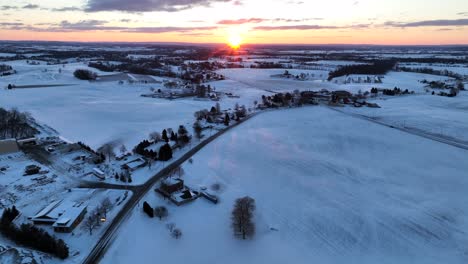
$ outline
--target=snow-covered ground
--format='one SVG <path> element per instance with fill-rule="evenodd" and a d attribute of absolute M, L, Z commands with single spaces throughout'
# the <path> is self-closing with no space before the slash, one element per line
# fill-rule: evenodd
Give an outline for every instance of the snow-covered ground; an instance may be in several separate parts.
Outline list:
<path fill-rule="evenodd" d="M 437 64 L 417 63 L 410 63 L 404 64 L 406 63 L 400 63 L 399 66 L 413 68 L 429 68 L 438 71 L 446 71 L 444 70 L 458 74 L 467 76 L 468 74 L 468 64 L 452 64 L 454 65 L 448 64 Z"/>
<path fill-rule="evenodd" d="M 272 75 L 284 74 L 285 69 L 225 69 L 217 71 L 231 81 L 235 81 L 251 89 L 256 89 L 268 91 L 283 92 L 297 90 L 317 90 L 326 89 L 331 91 L 340 90 L 347 90 L 356 94 L 360 89 L 362 92 L 369 91 L 372 87 L 391 89 L 398 87 L 402 89 L 407 89 L 411 91 L 420 92 L 424 92 L 424 84 L 418 82 L 423 80 L 432 81 L 446 80 L 451 78 L 440 76 L 416 73 L 400 72 L 390 72 L 382 79 L 383 83 L 357 83 L 343 84 L 344 77 L 335 78 L 338 81 L 327 82 L 328 75 L 328 71 L 306 70 L 287 70 L 294 75 L 305 73 L 313 74 L 318 78 L 324 80 L 304 81 L 299 81 L 292 79 L 280 79 L 272 77 Z M 369 75 L 362 75 L 363 79 Z"/>
<path fill-rule="evenodd" d="M 196 101 L 192 99 L 173 101 L 141 97 L 140 95 L 149 92 L 150 85 L 119 85 L 115 83 L 107 83 L 101 84 L 88 83 L 77 86 L 6 90 L 0 90 L 0 106 L 8 108 L 16 107 L 21 110 L 30 112 L 39 122 L 44 123 L 57 130 L 65 138 L 71 141 L 82 141 L 94 148 L 96 148 L 109 141 L 120 140 L 130 149 L 142 140 L 147 138 L 150 132 L 161 131 L 165 128 L 177 128 L 182 124 L 188 127 L 193 125 L 193 113 L 206 108 L 210 108 L 216 104 L 211 101 Z"/>
<path fill-rule="evenodd" d="M 216 206 L 201 198 L 188 205 L 177 207 L 169 204 L 152 191 L 145 198 L 152 206 L 165 205 L 169 208 L 169 217 L 161 222 L 155 218 L 151 219 L 144 214 L 141 207 L 135 209 L 117 236 L 102 263 L 152 263 L 157 259 L 162 262 L 183 263 L 263 263 L 467 263 L 466 253 L 468 217 L 466 190 L 468 186 L 466 151 L 361 120 L 321 107 L 311 107 L 265 113 L 234 129 L 205 148 L 193 158 L 193 163 L 184 164 L 186 184 L 194 188 L 220 183 L 222 188 L 217 194 L 221 202 Z M 247 195 L 253 197 L 258 205 L 255 217 L 258 232 L 253 240 L 242 241 L 234 238 L 230 227 L 230 213 L 235 199 Z M 172 239 L 165 225 L 173 222 L 184 233 L 180 240 Z"/>
<path fill-rule="evenodd" d="M 416 128 L 432 134 L 436 134 L 446 136 L 468 142 L 468 92 L 462 92 L 456 97 L 445 97 L 427 94 L 414 96 L 394 97 L 387 97 L 383 100 L 374 100 L 382 109 L 360 108 L 345 108 L 345 110 L 375 118 L 398 127 L 403 127 Z"/>

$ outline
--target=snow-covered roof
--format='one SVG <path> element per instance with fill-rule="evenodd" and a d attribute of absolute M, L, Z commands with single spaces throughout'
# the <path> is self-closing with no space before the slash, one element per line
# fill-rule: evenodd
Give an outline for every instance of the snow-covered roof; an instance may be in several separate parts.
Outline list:
<path fill-rule="evenodd" d="M 170 178 L 166 178 L 163 182 L 165 182 L 163 183 L 167 185 L 171 185 L 180 184 L 178 183 L 183 182 L 183 180 L 175 178 L 169 177 Z"/>
<path fill-rule="evenodd" d="M 81 215 L 84 210 L 86 210 L 87 206 L 83 205 L 78 205 L 80 206 L 74 206 L 66 209 L 60 217 L 53 225 L 53 227 L 70 227 L 77 218 Z"/>
<path fill-rule="evenodd" d="M 100 175 L 104 175 L 104 172 L 97 168 L 93 168 L 93 171 L 98 174 Z"/>
<path fill-rule="evenodd" d="M 36 218 L 41 218 L 46 216 L 55 208 L 62 202 L 62 200 L 58 200 L 51 203 L 44 208 L 40 211 L 34 216 L 33 215 L 33 219 Z"/>
<path fill-rule="evenodd" d="M 143 165 L 146 162 L 142 159 L 137 159 L 132 161 L 131 161 L 125 164 L 128 168 L 133 169 L 139 168 L 138 167 Z"/>

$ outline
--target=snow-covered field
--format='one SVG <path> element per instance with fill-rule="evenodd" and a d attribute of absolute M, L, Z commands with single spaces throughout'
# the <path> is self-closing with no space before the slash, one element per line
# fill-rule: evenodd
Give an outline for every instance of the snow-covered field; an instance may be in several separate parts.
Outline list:
<path fill-rule="evenodd" d="M 120 140 L 130 149 L 143 139 L 147 138 L 149 133 L 155 131 L 159 132 L 166 128 L 176 128 L 180 125 L 192 126 L 193 120 L 193 113 L 205 108 L 209 108 L 216 103 L 209 101 L 196 101 L 192 99 L 173 101 L 141 97 L 140 95 L 149 92 L 149 85 L 119 85 L 115 83 L 101 84 L 87 83 L 77 86 L 7 90 L 0 90 L 0 106 L 8 108 L 16 107 L 21 110 L 30 112 L 37 120 L 54 128 L 65 138 L 71 141 L 82 141 L 94 148 L 113 140 Z"/>
<path fill-rule="evenodd" d="M 468 92 L 461 92 L 458 96 L 453 98 L 437 96 L 427 94 L 415 96 L 393 97 L 388 97 L 384 100 L 374 100 L 382 109 L 358 108 L 346 108 L 345 110 L 375 118 L 395 126 L 402 127 L 416 128 L 432 134 L 436 134 L 446 136 L 468 142 Z"/>
<path fill-rule="evenodd" d="M 414 63 L 406 64 L 402 64 L 400 63 L 399 65 L 404 67 L 415 68 L 428 68 L 439 71 L 443 71 L 447 70 L 447 71 L 462 75 L 468 75 L 468 65 L 458 64 L 453 65 L 447 64 L 448 65 L 440 64 L 423 64 L 425 63 L 418 64 Z"/>
<path fill-rule="evenodd" d="M 154 192 L 148 193 L 145 199 L 153 206 L 166 205 L 169 209 L 169 218 L 161 222 L 146 216 L 140 207 L 135 209 L 117 236 L 102 263 L 154 263 L 155 259 L 162 262 L 185 263 L 318 263 L 466 263 L 468 215 L 466 190 L 468 186 L 466 152 L 452 147 L 344 115 L 323 107 L 305 108 L 265 113 L 236 128 L 204 149 L 193 158 L 193 164 L 184 164 L 186 184 L 195 188 L 220 183 L 222 187 L 218 194 L 222 202 L 215 206 L 202 198 L 180 208 L 170 205 Z M 233 238 L 230 226 L 230 213 L 234 200 L 247 194 L 256 199 L 257 209 L 255 218 L 257 233 L 254 239 L 243 241 Z M 184 232 L 180 241 L 171 238 L 165 224 L 174 223 Z"/>
<path fill-rule="evenodd" d="M 391 89 L 398 87 L 402 89 L 406 89 L 420 93 L 424 91 L 424 84 L 420 83 L 420 80 L 435 81 L 451 79 L 447 77 L 425 74 L 402 72 L 389 72 L 382 80 L 383 82 L 378 84 L 374 83 L 357 83 L 343 84 L 344 77 L 337 78 L 337 83 L 324 81 L 328 78 L 328 71 L 306 70 L 288 70 L 291 74 L 296 75 L 303 73 L 313 74 L 320 79 L 313 81 L 299 81 L 292 79 L 283 79 L 273 78 L 272 75 L 284 74 L 285 69 L 225 69 L 218 71 L 221 74 L 225 75 L 227 79 L 240 83 L 250 89 L 258 89 L 268 91 L 283 92 L 297 90 L 317 90 L 326 89 L 331 91 L 340 90 L 347 90 L 356 94 L 360 89 L 362 92 L 369 91 L 372 87 Z M 363 79 L 369 75 L 362 75 Z"/>

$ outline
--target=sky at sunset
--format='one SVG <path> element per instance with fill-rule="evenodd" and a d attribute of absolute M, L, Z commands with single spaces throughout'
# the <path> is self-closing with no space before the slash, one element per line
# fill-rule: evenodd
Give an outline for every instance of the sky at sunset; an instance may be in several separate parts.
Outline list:
<path fill-rule="evenodd" d="M 224 43 L 233 38 L 241 38 L 243 43 L 263 44 L 468 44 L 468 0 L 462 0 L 329 0 L 325 1 L 305 0 L 69 0 L 65 1 L 53 0 L 0 0 L 0 40 L 29 40 L 146 42 Z"/>

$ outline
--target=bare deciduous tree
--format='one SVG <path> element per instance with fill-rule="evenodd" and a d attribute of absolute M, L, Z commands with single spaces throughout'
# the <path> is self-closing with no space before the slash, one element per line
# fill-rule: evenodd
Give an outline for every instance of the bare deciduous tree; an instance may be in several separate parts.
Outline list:
<path fill-rule="evenodd" d="M 182 231 L 181 230 L 176 228 L 177 229 L 174 229 L 171 233 L 172 237 L 176 239 L 177 239 L 181 238 L 182 234 Z"/>
<path fill-rule="evenodd" d="M 107 217 L 107 213 L 112 209 L 112 203 L 109 198 L 104 198 L 106 199 L 102 200 L 100 206 L 102 214 L 104 214 L 104 217 Z"/>
<path fill-rule="evenodd" d="M 202 133 L 203 129 L 199 121 L 197 120 L 193 125 L 194 132 L 195 136 L 197 139 L 201 139 L 202 137 Z"/>
<path fill-rule="evenodd" d="M 161 134 L 158 132 L 153 132 L 149 134 L 149 139 L 155 141 L 153 142 L 157 142 L 161 141 L 162 137 L 161 139 Z"/>
<path fill-rule="evenodd" d="M 176 177 L 180 178 L 185 175 L 185 172 L 183 168 L 180 165 L 175 168 L 169 173 L 169 177 L 178 176 Z"/>
<path fill-rule="evenodd" d="M 83 228 L 89 231 L 90 235 L 92 235 L 92 231 L 94 230 L 96 226 L 96 222 L 94 218 L 91 215 L 87 217 L 83 223 Z"/>
<path fill-rule="evenodd" d="M 157 206 L 159 207 L 155 207 L 154 211 L 154 215 L 160 219 L 161 221 L 162 219 L 163 218 L 168 216 L 168 211 L 166 207 L 162 206 Z"/>
<path fill-rule="evenodd" d="M 232 222 L 232 226 L 235 236 L 241 236 L 243 240 L 248 237 L 252 237 L 255 233 L 255 225 L 253 221 L 253 216 L 255 209 L 255 200 L 249 196 L 237 199 L 234 206 L 231 217 Z"/>
<path fill-rule="evenodd" d="M 114 148 L 116 147 L 115 142 L 108 142 L 100 147 L 97 151 L 98 153 L 102 153 L 108 158 L 109 162 L 110 162 L 113 157 L 115 157 L 115 155 Z"/>
<path fill-rule="evenodd" d="M 172 233 L 176 226 L 174 223 L 168 223 L 166 226 L 170 233 L 171 232 Z"/>
<path fill-rule="evenodd" d="M 126 146 L 122 144 L 119 150 L 120 150 L 120 151 L 122 155 L 126 154 L 128 150 L 127 150 Z"/>

